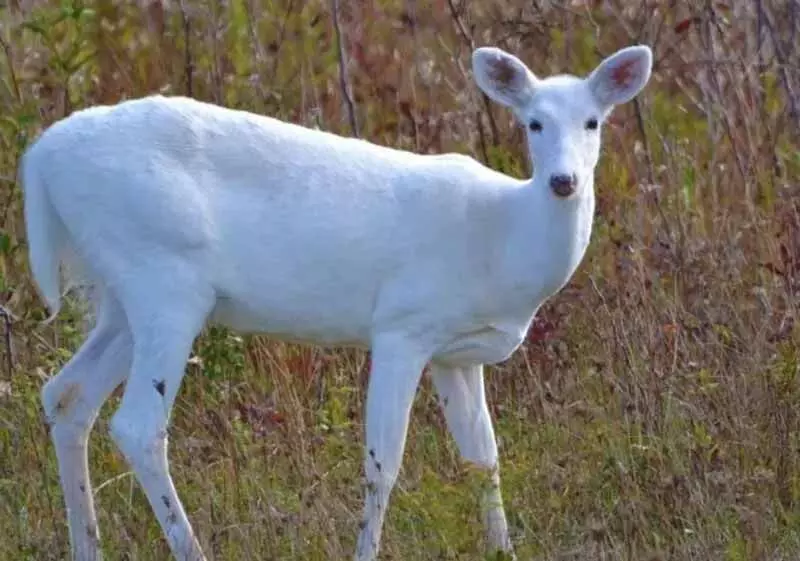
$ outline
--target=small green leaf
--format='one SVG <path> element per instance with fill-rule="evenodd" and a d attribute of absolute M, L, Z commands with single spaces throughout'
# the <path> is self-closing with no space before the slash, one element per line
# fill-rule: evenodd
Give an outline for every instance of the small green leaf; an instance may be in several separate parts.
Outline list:
<path fill-rule="evenodd" d="M 22 27 L 29 30 L 41 35 L 45 35 L 45 30 L 42 24 L 37 21 L 26 21 L 28 22 L 23 22 Z"/>

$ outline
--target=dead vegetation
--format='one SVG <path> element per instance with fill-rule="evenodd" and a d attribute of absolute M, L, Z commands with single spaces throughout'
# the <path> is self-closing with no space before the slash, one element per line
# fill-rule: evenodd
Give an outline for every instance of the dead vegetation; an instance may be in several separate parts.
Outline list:
<path fill-rule="evenodd" d="M 800 4 L 795 0 L 658 1 L 373 0 L 338 2 L 338 35 L 329 2 L 321 0 L 72 1 L 14 0 L 0 4 L 0 412 L 0 559 L 61 560 L 67 551 L 66 520 L 38 396 L 43 379 L 67 359 L 82 337 L 78 310 L 72 308 L 50 327 L 39 324 L 46 315 L 29 282 L 16 166 L 19 155 L 39 130 L 79 107 L 153 93 L 183 94 L 335 131 L 423 152 L 462 151 L 512 175 L 528 175 L 520 131 L 506 112 L 480 96 L 467 69 L 472 47 L 492 43 L 519 54 L 536 72 L 582 72 L 619 46 L 644 41 L 655 49 L 654 79 L 638 101 L 617 110 L 607 129 L 598 186 L 597 222 L 590 251 L 573 282 L 541 311 L 525 346 L 507 363 L 492 369 L 488 388 L 501 444 L 503 483 L 513 536 L 521 559 L 779 560 L 796 558 L 800 547 L 800 391 L 798 376 L 800 265 Z M 176 483 L 207 551 L 215 559 L 345 559 L 351 556 L 360 507 L 361 421 L 367 355 L 300 347 L 209 329 L 198 341 L 177 406 L 170 452 Z M 384 559 L 478 559 L 481 536 L 472 474 L 460 466 L 427 384 L 417 397 L 404 467 L 386 525 Z M 106 434 L 107 406 L 94 434 L 90 456 L 107 559 L 165 559 L 167 549 L 143 496 Z"/>

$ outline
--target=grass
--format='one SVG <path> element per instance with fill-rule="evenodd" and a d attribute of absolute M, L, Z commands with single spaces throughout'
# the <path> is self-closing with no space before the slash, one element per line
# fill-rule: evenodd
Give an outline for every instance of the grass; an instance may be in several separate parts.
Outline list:
<path fill-rule="evenodd" d="M 800 88 L 797 8 L 790 2 L 732 0 L 700 6 L 679 2 L 574 2 L 570 3 L 371 0 L 341 4 L 349 80 L 363 138 L 418 151 L 462 151 L 515 176 L 530 174 L 520 134 L 507 111 L 483 102 L 466 71 L 472 44 L 497 44 L 518 54 L 538 73 L 588 70 L 617 47 L 641 41 L 655 47 L 655 78 L 638 101 L 618 109 L 604 133 L 604 154 L 598 174 L 598 212 L 590 251 L 572 282 L 543 308 L 525 344 L 508 362 L 489 369 L 488 391 L 500 446 L 504 496 L 517 555 L 522 559 L 577 559 L 773 561 L 796 558 L 800 547 L 800 404 L 797 305 L 800 288 L 800 156 L 796 109 Z M 75 109 L 155 92 L 181 93 L 350 135 L 328 2 L 280 0 L 176 3 L 65 2 L 4 2 L 0 15 L 0 303 L 12 313 L 13 371 L 0 370 L 0 560 L 63 560 L 68 552 L 65 512 L 38 396 L 43 382 L 74 353 L 82 338 L 80 315 L 72 304 L 51 326 L 29 280 L 17 165 L 22 150 L 41 129 Z M 173 477 L 210 559 L 347 559 L 352 555 L 361 506 L 362 416 L 367 356 L 359 352 L 288 345 L 213 328 L 200 336 L 174 413 L 170 452 Z M 426 379 L 415 403 L 403 469 L 389 509 L 383 540 L 382 559 L 482 559 L 483 539 L 477 504 L 481 477 L 461 464 Z M 165 542 L 140 489 L 107 435 L 107 421 L 119 398 L 117 393 L 104 408 L 91 442 L 91 467 L 106 558 L 153 560 L 168 558 Z M 7 365 L 8 348 L 0 345 L 0 365 Z"/>

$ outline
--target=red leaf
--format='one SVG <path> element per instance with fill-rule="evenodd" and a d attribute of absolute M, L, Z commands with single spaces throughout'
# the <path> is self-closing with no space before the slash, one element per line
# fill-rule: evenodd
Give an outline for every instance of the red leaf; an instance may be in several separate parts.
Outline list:
<path fill-rule="evenodd" d="M 675 25 L 674 30 L 676 34 L 680 34 L 686 32 L 692 24 L 701 22 L 699 17 L 691 17 L 693 18 L 688 18 L 681 21 Z"/>

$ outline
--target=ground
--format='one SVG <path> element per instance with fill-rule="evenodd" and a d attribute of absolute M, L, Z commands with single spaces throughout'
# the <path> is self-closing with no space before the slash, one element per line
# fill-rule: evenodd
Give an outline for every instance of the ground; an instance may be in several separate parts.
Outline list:
<path fill-rule="evenodd" d="M 776 560 L 796 558 L 800 545 L 798 329 L 796 320 L 800 269 L 800 205 L 797 113 L 800 87 L 796 8 L 789 2 L 732 0 L 712 3 L 589 1 L 562 3 L 457 0 L 343 2 L 339 16 L 353 117 L 344 94 L 329 2 L 280 0 L 116 3 L 109 0 L 84 2 L 8 2 L 0 10 L 0 303 L 12 318 L 0 331 L 0 560 L 56 560 L 68 553 L 66 518 L 39 396 L 40 387 L 81 343 L 83 325 L 74 299 L 51 325 L 29 279 L 17 168 L 20 153 L 42 128 L 79 107 L 155 92 L 184 94 L 421 152 L 462 151 L 516 177 L 530 174 L 519 129 L 508 112 L 481 98 L 468 71 L 472 46 L 494 44 L 516 53 L 538 73 L 587 72 L 604 56 L 627 44 L 648 43 L 655 51 L 654 78 L 637 101 L 618 109 L 605 129 L 603 154 L 597 181 L 598 207 L 591 247 L 574 280 L 543 308 L 524 346 L 508 362 L 488 369 L 488 393 L 500 444 L 502 486 L 519 559 Z M 362 503 L 362 412 L 368 355 L 282 344 L 210 328 L 197 341 L 170 430 L 170 455 L 175 483 L 210 559 L 348 559 L 353 551 Z M 481 477 L 461 463 L 426 379 L 415 404 L 403 469 L 391 503 L 383 539 L 383 559 L 481 559 L 483 540 L 477 502 Z M 118 395 L 105 407 L 90 445 L 92 478 L 106 559 L 162 560 L 168 549 L 143 494 L 106 433 Z"/>

